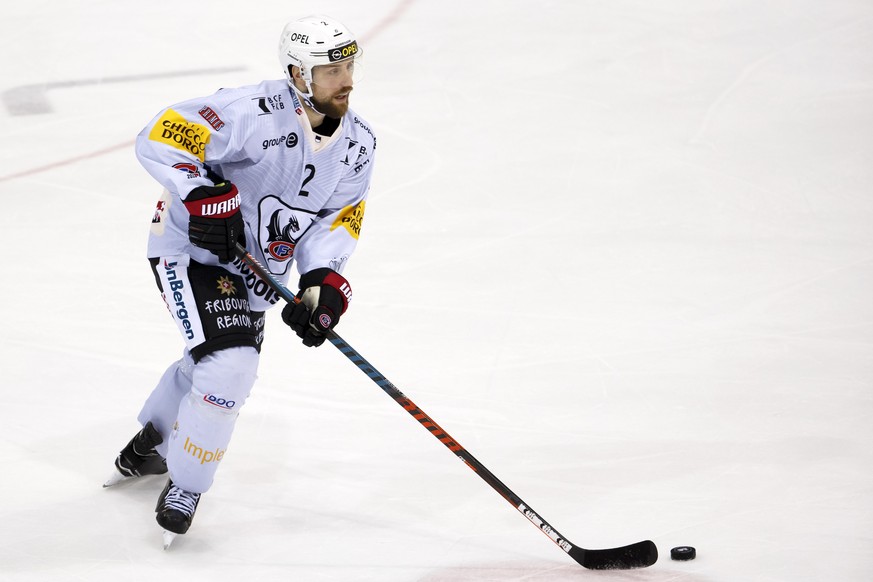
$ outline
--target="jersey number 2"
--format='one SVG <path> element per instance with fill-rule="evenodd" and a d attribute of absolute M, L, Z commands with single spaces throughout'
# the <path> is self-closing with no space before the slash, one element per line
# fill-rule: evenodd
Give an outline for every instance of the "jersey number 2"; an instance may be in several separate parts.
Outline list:
<path fill-rule="evenodd" d="M 304 197 L 309 196 L 309 191 L 305 190 L 305 186 L 314 178 L 316 169 L 314 165 L 310 164 L 306 164 L 305 169 L 307 176 L 302 183 L 300 193 L 299 191 L 299 196 Z"/>

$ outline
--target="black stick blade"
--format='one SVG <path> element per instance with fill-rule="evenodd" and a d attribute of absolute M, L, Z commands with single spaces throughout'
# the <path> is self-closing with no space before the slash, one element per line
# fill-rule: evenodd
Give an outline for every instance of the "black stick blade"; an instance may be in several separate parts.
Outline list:
<path fill-rule="evenodd" d="M 647 540 L 630 545 L 617 548 L 592 550 L 574 547 L 569 551 L 570 556 L 581 565 L 586 568 L 599 570 L 610 569 L 628 569 L 648 567 L 654 564 L 658 558 L 658 551 L 656 545 L 651 541 Z"/>

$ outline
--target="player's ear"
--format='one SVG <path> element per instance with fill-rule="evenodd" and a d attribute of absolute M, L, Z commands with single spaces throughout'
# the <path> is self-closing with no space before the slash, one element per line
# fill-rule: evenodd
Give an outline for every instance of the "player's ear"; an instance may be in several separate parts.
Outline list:
<path fill-rule="evenodd" d="M 302 75 L 302 71 L 300 67 L 293 65 L 288 65 L 291 80 L 294 85 L 298 90 L 305 91 L 306 83 Z"/>

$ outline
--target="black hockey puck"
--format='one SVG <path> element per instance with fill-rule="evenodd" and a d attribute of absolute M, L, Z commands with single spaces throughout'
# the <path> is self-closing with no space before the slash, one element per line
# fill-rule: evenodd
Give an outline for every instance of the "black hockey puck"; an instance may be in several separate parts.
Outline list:
<path fill-rule="evenodd" d="M 686 561 L 695 559 L 696 555 L 696 548 L 689 546 L 679 546 L 671 549 L 671 560 Z"/>

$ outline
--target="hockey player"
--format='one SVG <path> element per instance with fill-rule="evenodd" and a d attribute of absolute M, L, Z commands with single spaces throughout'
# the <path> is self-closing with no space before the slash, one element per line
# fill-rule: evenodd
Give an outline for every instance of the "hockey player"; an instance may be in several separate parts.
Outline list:
<path fill-rule="evenodd" d="M 135 154 L 149 173 L 164 187 L 152 221 L 147 252 L 159 290 L 186 344 L 182 358 L 169 366 L 137 416 L 142 427 L 114 461 L 117 471 L 105 486 L 149 474 L 169 473 L 169 479 L 157 502 L 156 519 L 165 532 L 165 545 L 188 530 L 202 494 L 208 490 L 227 449 L 237 417 L 255 381 L 264 329 L 264 312 L 280 299 L 235 254 L 239 242 L 283 283 L 289 280 L 292 262 L 297 262 L 301 303 L 284 307 L 282 317 L 307 346 L 319 346 L 345 313 L 353 293 L 342 272 L 358 241 L 372 171 L 376 140 L 368 124 L 348 107 L 362 54 L 354 36 L 344 25 L 328 17 L 313 16 L 289 22 L 280 35 L 279 57 L 286 78 L 234 89 L 223 89 L 210 96 L 182 102 L 163 110 L 138 135 Z"/>

